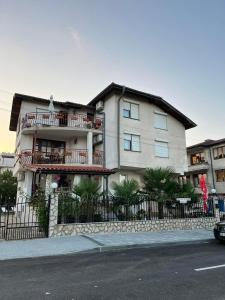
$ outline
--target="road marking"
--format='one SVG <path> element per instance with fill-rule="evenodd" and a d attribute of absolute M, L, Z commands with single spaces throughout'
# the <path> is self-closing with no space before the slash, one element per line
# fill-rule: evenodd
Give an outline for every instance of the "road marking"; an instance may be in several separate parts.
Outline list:
<path fill-rule="evenodd" d="M 221 264 L 223 265 L 219 265 L 208 267 L 201 268 L 193 269 L 198 272 L 199 271 L 201 271 L 213 269 L 221 268 L 225 267 L 225 264 Z"/>

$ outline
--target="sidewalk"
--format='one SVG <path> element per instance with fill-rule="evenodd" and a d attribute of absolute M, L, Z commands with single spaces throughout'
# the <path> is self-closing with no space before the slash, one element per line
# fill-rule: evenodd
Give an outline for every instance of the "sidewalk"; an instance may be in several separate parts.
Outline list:
<path fill-rule="evenodd" d="M 161 244 L 193 242 L 200 241 L 206 241 L 214 239 L 213 234 L 211 230 L 200 229 L 198 230 L 183 230 L 173 231 L 151 232 L 125 233 L 99 234 L 95 234 L 79 236 L 48 238 L 28 240 L 10 241 L 0 241 L 0 260 L 14 259 L 19 258 L 28 258 L 46 256 L 50 256 L 68 254 L 93 250 L 98 251 L 102 251 L 116 248 L 120 248 L 136 246 L 147 245 L 152 246 Z"/>

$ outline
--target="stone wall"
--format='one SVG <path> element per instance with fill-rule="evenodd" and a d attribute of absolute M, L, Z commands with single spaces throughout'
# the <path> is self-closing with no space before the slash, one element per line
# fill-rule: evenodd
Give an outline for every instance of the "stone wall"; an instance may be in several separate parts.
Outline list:
<path fill-rule="evenodd" d="M 140 221 L 127 221 L 105 222 L 87 223 L 57 224 L 52 227 L 50 233 L 50 237 L 59 236 L 69 236 L 82 234 L 99 233 L 105 233 L 128 232 L 142 232 L 151 231 L 174 230 L 203 229 L 203 228 L 211 230 L 216 222 L 218 218 L 202 218 L 172 219 Z"/>

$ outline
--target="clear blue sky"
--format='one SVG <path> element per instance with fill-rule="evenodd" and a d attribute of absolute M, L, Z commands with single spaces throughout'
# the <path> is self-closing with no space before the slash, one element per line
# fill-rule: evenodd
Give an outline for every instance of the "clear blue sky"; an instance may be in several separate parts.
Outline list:
<path fill-rule="evenodd" d="M 52 93 L 56 100 L 62 101 L 66 100 L 86 103 L 112 81 L 161 96 L 189 117 L 198 124 L 198 128 L 187 131 L 187 141 L 189 145 L 208 138 L 220 138 L 225 137 L 224 123 L 225 101 L 225 1 L 190 0 L 138 1 L 129 0 L 117 1 L 100 0 L 64 1 L 0 0 L 0 119 L 2 123 L 0 130 L 0 150 L 13 151 L 15 135 L 8 132 L 9 114 L 13 93 L 18 92 L 48 98 Z"/>

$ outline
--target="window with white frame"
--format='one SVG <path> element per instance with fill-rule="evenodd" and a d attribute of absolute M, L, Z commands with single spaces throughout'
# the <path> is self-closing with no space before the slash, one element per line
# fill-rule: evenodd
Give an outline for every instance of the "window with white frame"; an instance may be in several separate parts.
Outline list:
<path fill-rule="evenodd" d="M 140 151 L 140 137 L 139 135 L 129 134 L 124 134 L 124 150 L 133 151 Z"/>
<path fill-rule="evenodd" d="M 160 141 L 155 141 L 155 154 L 157 157 L 168 158 L 169 156 L 169 151 L 168 142 Z"/>
<path fill-rule="evenodd" d="M 154 115 L 154 127 L 158 129 L 168 130 L 167 129 L 167 115 L 162 113 L 155 112 Z"/>
<path fill-rule="evenodd" d="M 119 178 L 120 177 L 119 179 L 121 184 L 124 180 L 125 182 L 128 178 L 128 176 L 124 174 L 120 174 Z"/>
<path fill-rule="evenodd" d="M 125 101 L 123 103 L 123 117 L 128 118 L 134 119 L 138 120 L 139 118 L 139 105 L 137 104 Z"/>

